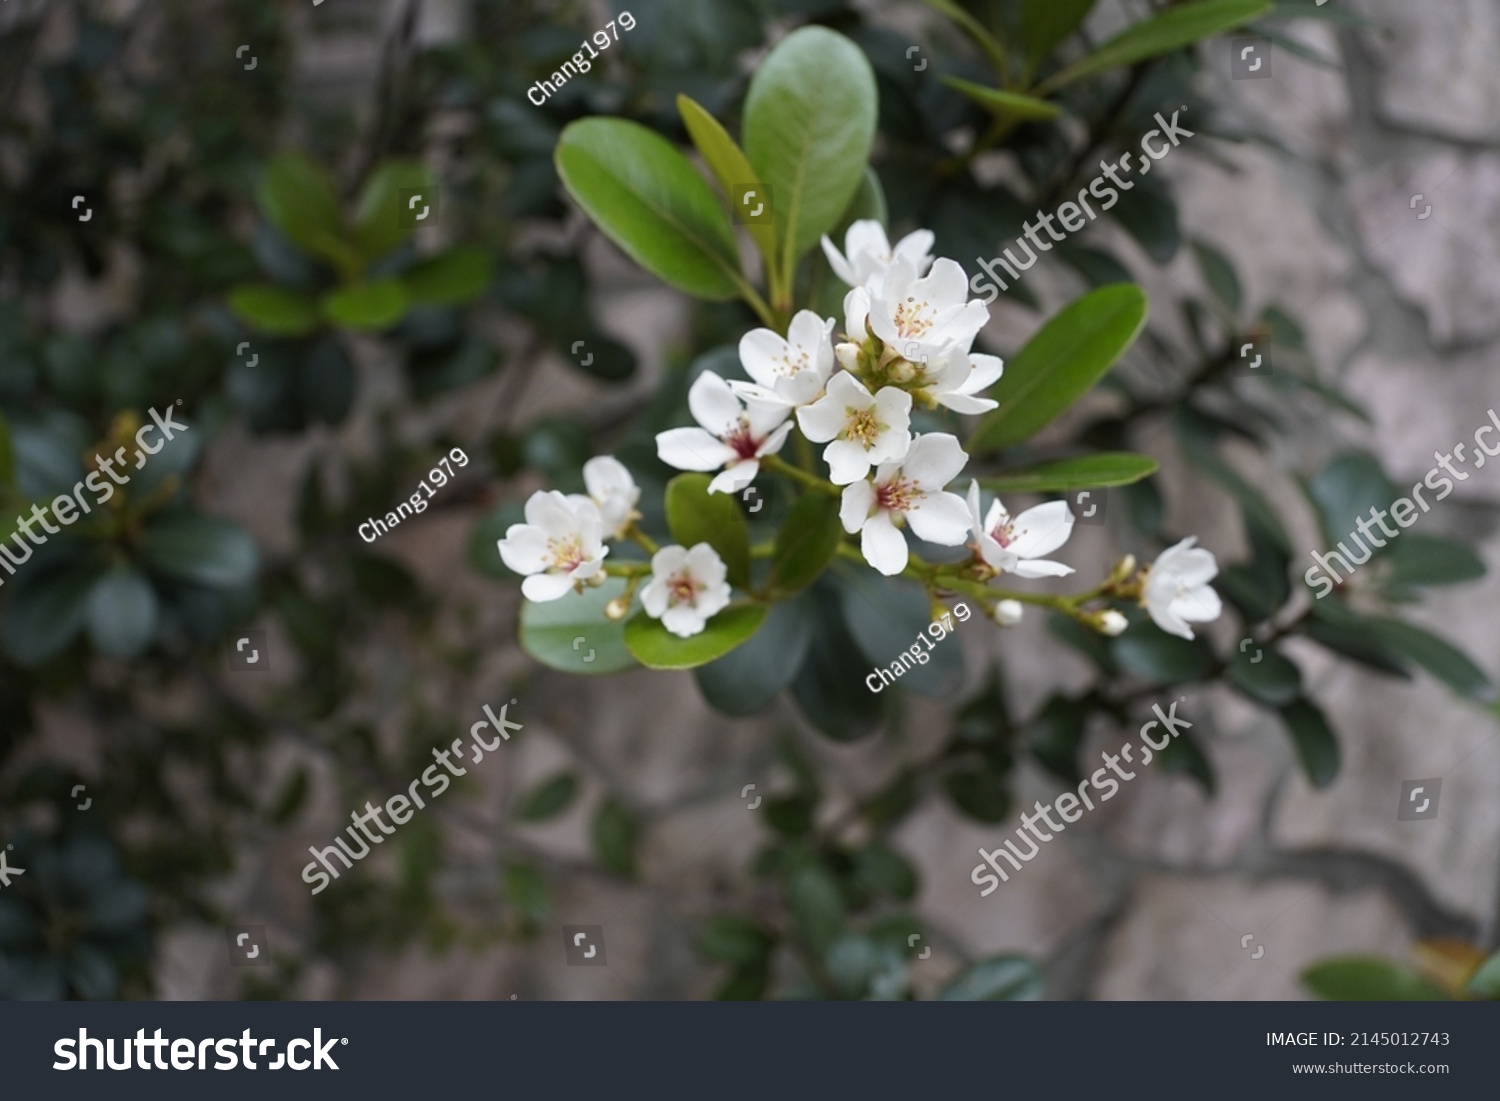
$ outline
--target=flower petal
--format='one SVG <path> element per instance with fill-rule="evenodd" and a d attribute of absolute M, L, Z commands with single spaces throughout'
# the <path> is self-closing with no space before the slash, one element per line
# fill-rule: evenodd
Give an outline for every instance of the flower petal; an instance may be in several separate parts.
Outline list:
<path fill-rule="evenodd" d="M 1017 559 L 1009 571 L 1022 578 L 1035 578 L 1059 576 L 1065 576 L 1075 572 L 1074 567 L 1044 559 Z"/>
<path fill-rule="evenodd" d="M 657 452 L 661 461 L 680 470 L 703 471 L 715 470 L 736 459 L 737 453 L 703 428 L 685 427 L 668 430 L 657 435 Z"/>
<path fill-rule="evenodd" d="M 894 525 L 888 511 L 881 510 L 864 525 L 861 538 L 861 551 L 868 563 L 879 572 L 886 576 L 893 576 L 902 572 L 909 561 L 909 550 L 905 537 Z"/>
<path fill-rule="evenodd" d="M 525 578 L 522 584 L 523 595 L 531 601 L 540 603 L 558 599 L 567 594 L 573 587 L 573 582 L 568 576 L 558 573 L 535 573 Z"/>
<path fill-rule="evenodd" d="M 548 568 L 550 561 L 546 556 L 547 536 L 539 527 L 523 524 L 513 524 L 507 530 L 505 537 L 497 542 L 497 546 L 502 560 L 507 567 L 518 574 L 526 575 L 540 572 Z"/>
<path fill-rule="evenodd" d="M 690 411 L 701 426 L 720 438 L 728 434 L 738 421 L 743 411 L 741 403 L 725 380 L 712 371 L 703 371 L 690 388 L 688 399 Z"/>
<path fill-rule="evenodd" d="M 951 492 L 935 492 L 927 495 L 914 504 L 907 513 L 908 521 L 914 533 L 926 541 L 945 546 L 958 546 L 967 541 L 970 529 L 970 517 L 964 498 Z"/>
<path fill-rule="evenodd" d="M 751 485 L 759 471 L 759 462 L 753 458 L 736 462 L 717 475 L 710 483 L 707 489 L 708 493 L 723 493 L 730 494 L 742 492 Z"/>
<path fill-rule="evenodd" d="M 1053 501 L 1026 510 L 1013 520 L 1013 535 L 1009 548 L 1021 558 L 1039 558 L 1061 547 L 1072 534 L 1074 519 L 1065 501 Z"/>
<path fill-rule="evenodd" d="M 845 531 L 850 534 L 860 531 L 867 521 L 876 502 L 876 495 L 873 487 L 869 481 L 859 481 L 845 487 L 841 496 L 840 518 Z"/>
<path fill-rule="evenodd" d="M 902 471 L 929 492 L 940 490 L 963 470 L 968 458 L 955 436 L 947 433 L 927 433 L 916 438 L 901 466 Z"/>
<path fill-rule="evenodd" d="M 796 420 L 804 435 L 812 442 L 823 443 L 834 439 L 843 428 L 846 421 L 845 404 L 832 393 L 832 383 L 830 383 L 830 392 L 814 403 L 797 410 Z M 841 373 L 834 381 L 847 376 Z"/>
<path fill-rule="evenodd" d="M 749 376 L 762 386 L 772 387 L 779 376 L 787 373 L 781 362 L 788 355 L 788 342 L 771 329 L 759 328 L 746 333 L 741 339 L 738 347 L 740 361 Z"/>
<path fill-rule="evenodd" d="M 869 454 L 861 444 L 853 440 L 839 439 L 828 444 L 823 453 L 823 457 L 830 467 L 830 481 L 837 485 L 847 485 L 867 478 L 872 464 Z"/>

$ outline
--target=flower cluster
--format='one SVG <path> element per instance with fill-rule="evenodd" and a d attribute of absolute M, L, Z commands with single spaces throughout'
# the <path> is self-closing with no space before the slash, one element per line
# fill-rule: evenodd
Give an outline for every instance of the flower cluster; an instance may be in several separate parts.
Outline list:
<path fill-rule="evenodd" d="M 822 246 L 833 271 L 851 287 L 845 298 L 843 339 L 834 341 L 835 321 L 805 309 L 792 316 L 785 336 L 761 327 L 742 337 L 738 356 L 749 379 L 730 379 L 705 370 L 691 386 L 687 401 L 696 426 L 673 428 L 657 435 L 658 458 L 679 470 L 714 474 L 708 493 L 731 493 L 745 490 L 765 467 L 840 496 L 839 519 L 869 565 L 887 577 L 911 572 L 911 555 L 904 528 L 933 545 L 970 547 L 972 561 L 939 578 L 934 567 L 917 567 L 929 587 L 970 592 L 1005 572 L 1026 579 L 1069 575 L 1074 568 L 1049 559 L 1071 536 L 1074 519 L 1065 502 L 1050 502 L 1012 516 L 999 499 L 985 509 L 978 480 L 970 480 L 966 497 L 949 489 L 970 459 L 952 433 L 912 431 L 913 409 L 942 407 L 964 414 L 984 413 L 998 404 L 980 395 L 1002 377 L 1003 361 L 972 349 L 989 315 L 983 302 L 967 298 L 968 284 L 959 263 L 929 255 L 934 235 L 922 229 L 891 245 L 878 221 L 859 221 L 849 228 L 842 253 L 825 236 Z M 498 545 L 505 564 L 525 577 L 522 593 L 532 601 L 554 600 L 572 589 L 602 584 L 609 572 L 606 541 L 632 538 L 651 551 L 650 578 L 639 594 L 644 611 L 677 637 L 692 637 L 732 601 L 725 564 L 710 545 L 657 547 L 635 527 L 640 491 L 624 465 L 606 455 L 589 460 L 584 469 L 587 496 L 538 491 L 526 504 L 526 523 L 513 525 Z M 1221 608 L 1208 582 L 1218 571 L 1213 555 L 1187 539 L 1139 573 L 1128 558 L 1105 584 L 1065 608 L 1106 635 L 1120 633 L 1128 623 L 1118 611 L 1082 612 L 1076 604 L 1095 597 L 1134 598 L 1164 630 L 1192 639 L 1191 623 L 1216 619 Z M 794 426 L 812 443 L 822 444 L 828 481 L 778 458 Z M 1008 596 L 985 601 L 990 615 L 1004 627 L 1020 622 L 1022 603 Z"/>

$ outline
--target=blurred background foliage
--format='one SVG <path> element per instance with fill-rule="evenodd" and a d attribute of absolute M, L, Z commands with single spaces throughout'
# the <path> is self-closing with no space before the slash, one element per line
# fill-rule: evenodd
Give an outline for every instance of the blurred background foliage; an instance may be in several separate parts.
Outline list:
<path fill-rule="evenodd" d="M 0 998 L 149 997 L 160 934 L 183 923 L 227 923 L 215 884 L 234 871 L 242 847 L 296 828 L 318 782 L 307 766 L 270 767 L 283 741 L 332 762 L 338 807 L 402 785 L 457 728 L 412 690 L 399 717 L 400 746 L 382 745 L 355 705 L 366 676 L 348 657 L 364 642 L 399 628 L 420 669 L 461 680 L 477 663 L 433 632 L 442 597 L 355 534 L 360 519 L 386 512 L 437 456 L 461 445 L 474 460 L 433 507 L 478 507 L 470 562 L 497 585 L 514 585 L 493 544 L 519 513 L 522 476 L 574 493 L 589 455 L 616 453 L 641 482 L 648 530 L 663 530 L 654 432 L 685 421 L 685 391 L 701 369 L 736 375 L 734 344 L 757 320 L 740 304 L 698 304 L 654 391 L 629 386 L 645 366 L 598 321 L 597 231 L 566 202 L 552 163 L 561 127 L 586 115 L 623 115 L 687 146 L 674 98 L 685 92 L 734 129 L 756 55 L 792 26 L 818 22 L 851 38 L 874 66 L 880 99 L 875 165 L 894 232 L 925 225 L 968 270 L 1153 128 L 1154 112 L 1183 106 L 1198 136 L 1177 155 L 1214 159 L 1220 143 L 1244 140 L 1198 92 L 1204 38 L 1248 23 L 1280 43 L 1287 18 L 1352 19 L 1335 5 L 1207 0 L 1129 5 L 1136 27 L 1118 40 L 1089 31 L 1093 0 L 942 0 L 893 6 L 894 21 L 837 0 L 635 0 L 635 29 L 538 108 L 525 95 L 610 14 L 603 6 L 474 0 L 463 36 L 428 45 L 417 36 L 422 4 L 301 6 L 252 0 L 13 0 L 0 15 L 0 522 L 69 489 L 155 409 L 175 408 L 192 429 L 147 463 L 108 507 L 53 536 L 0 592 L 0 835 L 28 873 L 0 895 Z M 1312 782 L 1336 782 L 1339 735 L 1277 643 L 1301 636 L 1382 676 L 1432 675 L 1473 699 L 1490 699 L 1489 679 L 1461 652 L 1398 615 L 1429 586 L 1473 580 L 1483 567 L 1464 542 L 1429 532 L 1404 534 L 1334 598 L 1309 604 L 1284 518 L 1225 455 L 1225 444 L 1308 458 L 1294 473 L 1332 546 L 1367 509 L 1396 495 L 1374 454 L 1319 452 L 1319 422 L 1366 413 L 1319 372 L 1290 302 L 1250 314 L 1232 258 L 1185 234 L 1165 172 L 1145 179 L 1108 215 L 1132 247 L 1069 243 L 1041 261 L 1074 297 L 1190 251 L 1200 278 L 1152 306 L 1152 324 L 1103 384 L 1115 395 L 1068 439 L 1007 450 L 1009 466 L 1166 441 L 1239 507 L 1248 553 L 1219 576 L 1237 638 L 1255 637 L 1266 661 L 1138 624 L 1114 641 L 1051 625 L 1097 668 L 1096 683 L 1017 714 L 1000 667 L 967 679 L 982 691 L 953 705 L 948 743 L 835 823 L 822 813 L 828 784 L 803 748 L 807 738 L 871 738 L 906 722 L 903 694 L 848 689 L 928 623 L 925 598 L 890 587 L 873 613 L 853 576 L 825 580 L 776 615 L 753 644 L 696 673 L 705 699 L 728 716 L 759 713 L 786 690 L 808 724 L 778 746 L 796 787 L 766 801 L 769 834 L 740 892 L 743 903 L 703 922 L 698 946 L 724 997 L 907 997 L 921 871 L 887 841 L 891 830 L 930 793 L 985 824 L 1008 819 L 1012 769 L 1026 756 L 1072 784 L 1085 731 L 1101 722 L 1127 732 L 1164 686 L 1219 682 L 1280 717 Z M 284 997 L 314 960 L 344 965 L 417 942 L 439 948 L 537 936 L 557 916 L 554 891 L 568 869 L 516 842 L 484 891 L 485 919 L 459 917 L 438 885 L 447 841 L 439 818 L 419 818 L 400 832 L 395 875 L 361 869 L 315 899 L 308 934 L 271 969 L 244 973 L 243 997 Z M 204 455 L 235 431 L 283 440 L 307 455 L 292 552 L 268 556 L 202 491 Z M 324 93 L 296 64 L 312 19 L 380 37 L 378 60 L 358 100 Z M 257 708 L 220 684 L 233 631 L 271 619 L 294 645 L 298 672 Z M 603 396 L 569 416 L 522 423 L 513 414 L 547 354 Z M 971 960 L 942 990 L 948 998 L 1038 997 L 1043 977 L 1030 959 Z M 640 823 L 612 796 L 591 811 L 596 874 L 633 880 Z M 372 355 L 398 365 L 402 392 L 378 401 L 375 445 L 352 458 L 328 443 L 365 398 Z M 1116 491 L 1142 561 L 1174 541 L 1155 478 Z M 38 736 L 38 712 L 65 703 L 105 732 L 91 766 Z M 459 437 L 429 410 L 500 375 L 500 402 L 480 435 Z M 545 822 L 575 805 L 580 781 L 566 771 L 515 797 L 514 819 Z M 954 646 L 900 688 L 950 700 L 966 673 Z M 1202 747 L 1187 733 L 1162 757 L 1212 791 L 1217 782 Z M 1356 996 L 1369 972 L 1331 965 L 1311 983 L 1320 994 Z M 408 193 L 437 189 L 441 230 L 401 222 Z M 1243 378 L 1237 351 L 1251 339 L 1273 359 L 1269 378 Z M 84 774 L 109 778 L 87 815 L 72 810 Z M 1025 279 L 1007 297 L 1042 324 L 1048 312 Z M 1470 994 L 1494 995 L 1493 965 Z M 912 20 L 926 67 L 912 62 Z"/>

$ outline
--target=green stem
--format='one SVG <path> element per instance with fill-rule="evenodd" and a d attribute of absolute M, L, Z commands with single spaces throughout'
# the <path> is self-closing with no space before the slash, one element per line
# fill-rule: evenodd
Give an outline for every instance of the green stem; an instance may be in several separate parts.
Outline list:
<path fill-rule="evenodd" d="M 777 321 L 777 316 L 753 286 L 740 275 L 736 274 L 733 277 L 742 297 L 752 308 L 766 326 L 779 332 Z"/>
<path fill-rule="evenodd" d="M 611 576 L 632 578 L 647 576 L 653 571 L 649 563 L 632 563 L 622 562 L 620 563 L 605 563 L 603 568 L 607 574 Z"/>
<path fill-rule="evenodd" d="M 659 549 L 658 545 L 636 525 L 632 525 L 625 534 L 650 554 L 654 555 Z"/>
<path fill-rule="evenodd" d="M 774 455 L 761 456 L 760 462 L 767 470 L 784 475 L 811 489 L 827 494 L 836 498 L 841 497 L 843 491 L 831 483 L 788 463 Z"/>

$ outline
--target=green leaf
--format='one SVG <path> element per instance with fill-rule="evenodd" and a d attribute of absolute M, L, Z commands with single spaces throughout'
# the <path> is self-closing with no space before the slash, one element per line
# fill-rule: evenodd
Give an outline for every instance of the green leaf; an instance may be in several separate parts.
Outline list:
<path fill-rule="evenodd" d="M 14 488 L 16 483 L 16 471 L 14 450 L 8 423 L 4 416 L 0 414 L 0 487 Z"/>
<path fill-rule="evenodd" d="M 1462 696 L 1486 703 L 1493 698 L 1493 689 L 1487 675 L 1462 652 L 1441 638 L 1409 623 L 1395 619 L 1370 619 L 1368 623 L 1371 635 L 1375 641 L 1396 652 L 1418 665 Z"/>
<path fill-rule="evenodd" d="M 1348 613 L 1353 621 L 1344 621 L 1342 614 L 1336 617 L 1331 614 L 1332 609 L 1343 610 L 1331 601 L 1317 601 L 1312 608 L 1317 618 L 1306 622 L 1301 629 L 1306 636 L 1327 648 L 1381 673 L 1409 680 L 1411 675 L 1399 654 L 1374 639 L 1368 629 L 1363 617 Z"/>
<path fill-rule="evenodd" d="M 820 956 L 824 953 L 841 930 L 845 916 L 845 904 L 837 883 L 827 869 L 818 863 L 808 861 L 789 875 L 786 889 L 788 904 L 803 940 Z"/>
<path fill-rule="evenodd" d="M 1194 241 L 1192 247 L 1209 287 L 1232 314 L 1238 314 L 1243 300 L 1241 285 L 1232 263 L 1223 253 L 1202 241 Z"/>
<path fill-rule="evenodd" d="M 1176 7 L 1133 25 L 1103 44 L 1100 48 L 1044 81 L 1038 88 L 1038 94 L 1051 91 L 1088 76 L 1112 69 L 1126 66 L 1182 48 L 1204 38 L 1242 26 L 1272 12 L 1275 5 L 1267 0 L 1202 0 L 1202 2 Z"/>
<path fill-rule="evenodd" d="M 524 821 L 539 821 L 554 817 L 566 809 L 577 793 L 579 784 L 576 776 L 565 771 L 541 783 L 525 796 L 518 811 L 518 817 Z"/>
<path fill-rule="evenodd" d="M 268 284 L 253 284 L 236 287 L 229 293 L 228 304 L 232 312 L 248 325 L 270 335 L 294 337 L 308 334 L 319 326 L 320 320 L 317 304 L 313 299 L 294 291 Z"/>
<path fill-rule="evenodd" d="M 265 215 L 287 239 L 308 253 L 331 261 L 344 273 L 351 276 L 361 269 L 362 259 L 346 239 L 341 207 L 334 184 L 322 167 L 301 153 L 292 152 L 278 156 L 266 167 L 257 192 L 257 199 Z"/>
<path fill-rule="evenodd" d="M 950 75 L 940 77 L 943 83 L 993 113 L 998 120 L 1035 121 L 1055 118 L 1062 114 L 1061 106 L 1053 102 L 1014 92 L 1003 91 Z"/>
<path fill-rule="evenodd" d="M 1277 651 L 1262 648 L 1252 642 L 1250 646 L 1241 650 L 1228 668 L 1229 677 L 1246 695 L 1271 707 L 1281 707 L 1291 703 L 1301 695 L 1302 679 L 1298 667 Z"/>
<path fill-rule="evenodd" d="M 619 119 L 587 118 L 570 123 L 563 131 L 555 155 L 557 170 L 568 192 L 591 219 L 633 260 L 672 286 L 703 299 L 724 300 L 737 296 L 741 282 L 738 251 L 729 220 L 708 186 L 685 157 L 660 135 L 637 123 Z"/>
<path fill-rule="evenodd" d="M 702 473 L 683 473 L 673 478 L 666 488 L 665 506 L 668 525 L 674 540 L 689 550 L 698 543 L 707 543 L 725 563 L 729 584 L 742 589 L 748 587 L 750 555 L 748 530 L 744 514 L 734 494 L 707 492 L 713 477 Z"/>
<path fill-rule="evenodd" d="M 1114 217 L 1123 229 L 1133 237 L 1156 263 L 1163 266 L 1172 261 L 1181 246 L 1182 234 L 1177 206 L 1158 177 L 1136 180 L 1137 186 L 1127 200 L 1119 205 Z"/>
<path fill-rule="evenodd" d="M 1045 980 L 1041 972 L 1031 960 L 1022 956 L 1003 955 L 982 960 L 968 967 L 944 988 L 939 996 L 940 1000 L 953 1001 L 1037 1000 L 1041 997 Z"/>
<path fill-rule="evenodd" d="M 943 13 L 964 28 L 988 57 L 997 74 L 1004 74 L 1008 72 L 1008 59 L 1005 48 L 988 29 L 955 0 L 925 0 L 929 6 Z"/>
<path fill-rule="evenodd" d="M 843 536 L 842 526 L 839 519 L 839 500 L 823 493 L 807 492 L 797 499 L 789 510 L 776 539 L 769 583 L 772 589 L 785 594 L 799 592 L 814 581 L 824 570 L 833 557 Z"/>
<path fill-rule="evenodd" d="M 391 328 L 401 320 L 409 305 L 407 293 L 400 280 L 389 278 L 368 282 L 358 283 L 336 288 L 324 296 L 320 305 L 325 318 L 335 323 L 356 330 L 379 331 Z"/>
<path fill-rule="evenodd" d="M 530 923 L 539 924 L 548 920 L 552 913 L 551 897 L 545 876 L 535 868 L 521 864 L 511 864 L 506 866 L 503 877 L 503 892 L 507 901 L 519 911 Z"/>
<path fill-rule="evenodd" d="M 585 675 L 607 675 L 638 667 L 625 642 L 625 624 L 621 621 L 610 621 L 604 617 L 605 606 L 625 591 L 627 581 L 623 578 L 611 578 L 600 587 L 587 589 L 581 594 L 570 592 L 557 600 L 545 602 L 522 601 L 518 636 L 522 649 L 541 664 L 563 672 Z M 499 559 L 492 539 L 487 553 Z"/>
<path fill-rule="evenodd" d="M 1201 637 L 1191 641 L 1166 633 L 1152 624 L 1131 625 L 1125 633 L 1112 641 L 1110 648 L 1112 658 L 1123 670 L 1146 680 L 1162 684 L 1186 683 L 1209 676 L 1214 668 L 1213 653 Z"/>
<path fill-rule="evenodd" d="M 722 713 L 738 717 L 757 713 L 770 704 L 780 692 L 790 684 L 800 668 L 812 639 L 815 610 L 811 602 L 792 599 L 772 606 L 762 627 L 745 643 L 723 657 L 695 669 L 694 674 L 701 692 L 710 705 Z"/>
<path fill-rule="evenodd" d="M 1094 6 L 1095 0 L 1022 0 L 1022 36 L 1026 46 L 1028 71 L 1033 73 L 1037 66 L 1049 56 L 1056 47 L 1077 30 Z"/>
<path fill-rule="evenodd" d="M 826 737 L 841 742 L 855 741 L 873 733 L 883 709 L 882 697 L 870 691 L 864 679 L 869 672 L 854 638 L 850 635 L 841 606 L 839 587 L 832 582 L 831 575 L 821 579 L 803 599 L 811 599 L 817 608 L 812 639 L 806 659 L 793 681 L 792 694 L 803 714 Z"/>
<path fill-rule="evenodd" d="M 1106 452 L 1074 458 L 1058 460 L 979 479 L 981 485 L 998 493 L 1035 493 L 1097 487 L 1114 487 L 1130 485 L 1154 474 L 1159 468 L 1158 462 L 1149 456 L 1120 452 Z"/>
<path fill-rule="evenodd" d="M 1444 991 L 1424 978 L 1378 957 L 1350 956 L 1328 960 L 1310 967 L 1302 973 L 1302 980 L 1313 993 L 1327 1000 L 1338 1001 L 1430 1001 L 1451 1000 Z"/>
<path fill-rule="evenodd" d="M 786 36 L 773 48 L 751 80 L 744 108 L 743 137 L 745 152 L 771 196 L 784 284 L 789 286 L 797 260 L 836 225 L 857 190 L 870 155 L 877 119 L 877 90 L 873 72 L 862 51 L 843 35 L 819 26 L 804 26 Z"/>
<path fill-rule="evenodd" d="M 1087 392 L 1133 343 L 1146 322 L 1147 300 L 1143 290 L 1135 284 L 1102 287 L 1078 299 L 1057 313 L 1006 365 L 1004 374 L 988 395 L 1000 402 L 999 407 L 985 415 L 970 442 L 971 453 L 994 450 L 1022 442 L 1042 429 Z"/>
<path fill-rule="evenodd" d="M 1089 709 L 1078 701 L 1064 695 L 1058 694 L 1051 697 L 1036 716 L 1026 726 L 1025 731 L 1027 744 L 1034 756 L 1053 773 L 1077 787 L 1082 778 L 1078 766 L 1078 752 L 1083 740 L 1090 715 Z"/>
<path fill-rule="evenodd" d="M 667 670 L 694 668 L 724 656 L 753 636 L 766 618 L 767 608 L 762 605 L 732 605 L 709 619 L 703 631 L 688 638 L 680 638 L 667 630 L 660 622 L 641 611 L 626 623 L 624 633 L 625 644 L 636 659 L 649 668 Z"/>
<path fill-rule="evenodd" d="M 927 632 L 932 622 L 932 606 L 926 591 L 917 583 L 906 579 L 882 577 L 871 570 L 841 562 L 832 571 L 838 578 L 844 619 L 860 653 L 873 665 L 885 668 L 898 687 L 937 699 L 948 699 L 961 688 L 963 679 L 963 644 L 947 637 L 947 632 L 962 632 L 966 626 L 951 615 L 941 640 Z M 903 671 L 898 678 L 892 666 Z"/>
<path fill-rule="evenodd" d="M 635 871 L 636 826 L 625 808 L 611 797 L 600 806 L 593 824 L 593 838 L 596 854 L 601 864 L 607 869 L 627 878 L 634 878 Z"/>
<path fill-rule="evenodd" d="M 0 639 L 8 652 L 23 666 L 34 668 L 61 651 L 76 637 L 85 624 L 90 596 L 99 575 L 95 567 L 73 566 L 39 572 L 12 583 L 9 589 L 0 626 Z"/>
<path fill-rule="evenodd" d="M 906 859 L 887 845 L 876 842 L 856 854 L 855 865 L 857 875 L 873 889 L 900 900 L 909 900 L 915 896 L 918 886 L 918 877 L 916 871 Z"/>
<path fill-rule="evenodd" d="M 228 589 L 239 588 L 253 581 L 259 568 L 258 550 L 250 536 L 231 522 L 212 516 L 192 514 L 168 518 L 148 529 L 141 546 L 143 560 L 154 570 L 165 575 L 213 588 Z"/>
<path fill-rule="evenodd" d="M 1392 567 L 1387 582 L 1392 586 L 1436 586 L 1462 583 L 1480 578 L 1487 572 L 1483 560 L 1465 543 L 1449 538 L 1406 532 L 1390 543 L 1385 557 Z"/>
<path fill-rule="evenodd" d="M 88 608 L 88 628 L 92 642 L 99 651 L 114 657 L 131 658 L 144 651 L 154 637 L 158 621 L 158 600 L 150 582 L 132 565 L 121 563 L 99 578 L 90 594 Z"/>
<path fill-rule="evenodd" d="M 1357 525 L 1360 518 L 1367 517 L 1375 507 L 1388 510 L 1400 493 L 1386 476 L 1377 459 L 1368 453 L 1349 451 L 1336 456 L 1307 484 L 1307 492 L 1319 511 L 1325 536 L 1330 547 L 1342 541 L 1350 545 L 1351 533 L 1364 542 Z M 1380 535 L 1378 525 L 1370 521 L 1370 529 Z M 1378 555 L 1381 549 L 1366 545 Z"/>
<path fill-rule="evenodd" d="M 383 164 L 368 178 L 360 195 L 355 214 L 354 236 L 366 262 L 374 261 L 395 250 L 409 238 L 416 225 L 413 209 L 408 206 L 413 192 L 424 192 L 423 199 L 430 208 L 436 205 L 437 191 L 431 175 L 423 165 L 415 161 L 393 160 Z"/>
<path fill-rule="evenodd" d="M 767 204 L 766 216 L 746 220 L 746 228 L 765 261 L 767 271 L 775 269 L 777 242 L 775 223 L 775 209 L 769 193 L 744 153 L 727 132 L 711 114 L 689 96 L 679 94 L 677 98 L 678 109 L 691 140 L 714 175 L 729 205 L 741 203 L 749 190 Z"/>
<path fill-rule="evenodd" d="M 710 920 L 699 937 L 697 944 L 699 952 L 708 959 L 742 965 L 762 960 L 767 956 L 773 945 L 773 940 L 755 921 L 740 915 L 721 915 Z"/>
<path fill-rule="evenodd" d="M 1012 806 L 1008 779 L 1005 773 L 989 767 L 955 771 L 944 778 L 944 787 L 949 797 L 962 812 L 979 821 L 993 824 L 1005 821 Z"/>
<path fill-rule="evenodd" d="M 1311 783 L 1319 789 L 1328 786 L 1337 775 L 1340 762 L 1340 753 L 1336 737 L 1323 712 L 1308 700 L 1302 699 L 1280 709 L 1281 716 L 1291 736 L 1301 764 Z"/>
<path fill-rule="evenodd" d="M 1241 503 L 1252 537 L 1265 539 L 1268 545 L 1288 558 L 1292 552 L 1290 541 L 1276 512 L 1253 486 L 1220 456 L 1215 448 L 1215 430 L 1212 423 L 1185 407 L 1178 411 L 1176 422 L 1177 434 L 1186 456 L 1195 467 L 1221 484 Z"/>
<path fill-rule="evenodd" d="M 415 266 L 401 277 L 409 302 L 416 305 L 453 305 L 468 302 L 483 295 L 489 283 L 491 264 L 488 251 L 479 245 L 461 245 Z"/>
<path fill-rule="evenodd" d="M 1465 988 L 1468 993 L 1492 1000 L 1500 1000 L 1500 951 L 1486 959 L 1469 980 Z"/>

